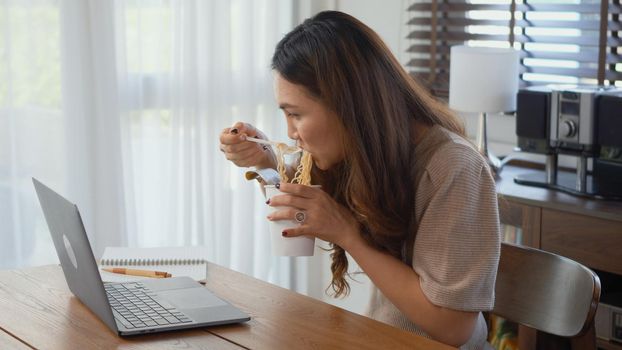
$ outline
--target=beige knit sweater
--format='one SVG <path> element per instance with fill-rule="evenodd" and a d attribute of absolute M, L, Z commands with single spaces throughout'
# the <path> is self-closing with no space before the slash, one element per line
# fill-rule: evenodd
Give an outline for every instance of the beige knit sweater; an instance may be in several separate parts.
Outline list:
<path fill-rule="evenodd" d="M 433 126 L 415 148 L 414 180 L 417 184 L 415 203 L 416 222 L 418 227 L 413 248 L 407 250 L 407 260 L 419 276 L 422 289 L 429 301 L 438 306 L 465 311 L 484 311 L 492 309 L 494 302 L 494 288 L 500 248 L 500 233 L 495 185 L 484 158 L 476 151 L 470 143 L 459 136 L 439 126 Z M 372 287 L 371 298 L 368 308 L 368 316 L 391 325 L 426 336 L 424 332 L 393 305 L 376 287 Z M 461 349 L 488 349 L 486 324 L 480 312 L 476 327 L 470 339 Z"/>

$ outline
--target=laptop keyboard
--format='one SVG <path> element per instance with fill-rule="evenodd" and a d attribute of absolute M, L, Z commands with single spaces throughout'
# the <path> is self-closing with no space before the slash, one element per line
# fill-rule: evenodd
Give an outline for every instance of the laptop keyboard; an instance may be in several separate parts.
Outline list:
<path fill-rule="evenodd" d="M 171 305 L 161 300 L 156 301 L 152 297 L 156 295 L 142 284 L 138 282 L 136 283 L 110 284 L 105 284 L 105 289 L 115 318 L 123 324 L 127 329 L 151 327 L 162 325 L 174 325 L 194 322 Z"/>

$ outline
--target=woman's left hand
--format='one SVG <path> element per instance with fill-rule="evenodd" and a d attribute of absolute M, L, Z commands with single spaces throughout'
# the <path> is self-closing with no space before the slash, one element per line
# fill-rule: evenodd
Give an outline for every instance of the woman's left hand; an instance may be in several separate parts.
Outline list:
<path fill-rule="evenodd" d="M 303 185 L 287 183 L 281 183 L 279 189 L 283 194 L 273 196 L 268 203 L 271 207 L 284 207 L 268 215 L 269 221 L 288 220 L 296 220 L 296 214 L 303 213 L 304 219 L 299 226 L 290 228 L 283 231 L 283 236 L 292 237 L 303 235 L 314 236 L 318 238 L 335 244 L 347 250 L 347 246 L 353 241 L 360 238 L 358 223 L 350 211 L 338 203 L 320 188 Z"/>

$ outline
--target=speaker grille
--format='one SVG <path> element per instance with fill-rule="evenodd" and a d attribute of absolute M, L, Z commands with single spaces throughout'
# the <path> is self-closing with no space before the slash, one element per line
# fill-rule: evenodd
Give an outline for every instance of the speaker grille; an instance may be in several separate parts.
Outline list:
<path fill-rule="evenodd" d="M 548 139 L 548 130 L 550 111 L 550 93 L 537 91 L 521 90 L 517 96 L 517 105 L 516 132 L 517 136 L 535 139 Z"/>
<path fill-rule="evenodd" d="M 598 140 L 601 146 L 622 147 L 622 96 L 604 95 L 600 97 L 598 104 Z"/>

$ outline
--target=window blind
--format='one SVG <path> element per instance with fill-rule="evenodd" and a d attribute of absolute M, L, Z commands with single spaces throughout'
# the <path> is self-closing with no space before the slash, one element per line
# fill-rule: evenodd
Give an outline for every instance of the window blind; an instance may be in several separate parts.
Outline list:
<path fill-rule="evenodd" d="M 521 86 L 555 83 L 560 84 L 597 84 L 622 86 L 622 46 L 620 14 L 621 10 L 620 0 L 414 0 L 408 6 L 408 59 L 406 65 L 410 73 L 432 90 L 435 95 L 448 96 L 449 77 L 450 47 L 454 45 L 466 44 L 474 46 L 503 47 L 513 47 L 520 51 L 521 62 L 520 71 Z"/>

